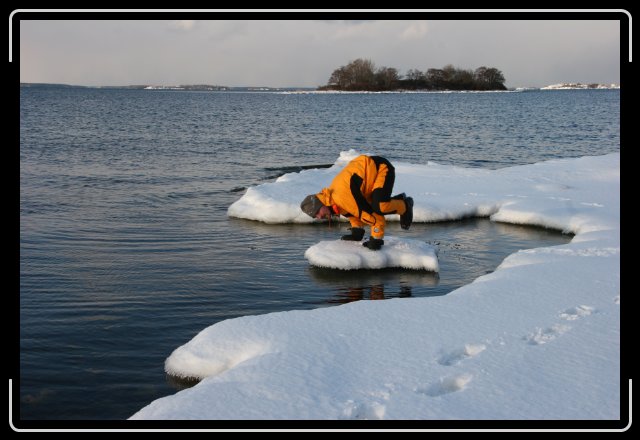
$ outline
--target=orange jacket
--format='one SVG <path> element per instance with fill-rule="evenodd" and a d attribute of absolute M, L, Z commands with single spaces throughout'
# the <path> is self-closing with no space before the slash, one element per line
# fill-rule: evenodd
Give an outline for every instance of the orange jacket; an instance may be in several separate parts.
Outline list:
<path fill-rule="evenodd" d="M 353 216 L 358 218 L 368 225 L 373 225 L 380 221 L 380 216 L 374 215 L 374 211 L 371 205 L 372 201 L 372 193 L 374 189 L 381 188 L 384 184 L 388 169 L 387 164 L 378 162 L 371 157 L 365 155 L 361 155 L 351 161 L 333 180 L 329 187 L 322 190 L 317 196 L 324 205 L 329 206 L 337 213 L 348 217 Z M 384 222 L 384 216 L 381 221 Z"/>

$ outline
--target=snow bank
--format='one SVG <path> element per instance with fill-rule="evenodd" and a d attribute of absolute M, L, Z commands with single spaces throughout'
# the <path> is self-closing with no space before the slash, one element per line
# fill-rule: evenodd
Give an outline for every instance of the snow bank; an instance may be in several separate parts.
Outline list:
<path fill-rule="evenodd" d="M 314 266 L 346 270 L 359 269 L 402 268 L 438 272 L 439 268 L 436 250 L 433 246 L 418 240 L 388 236 L 384 238 L 385 243 L 379 251 L 372 251 L 364 247 L 361 242 L 337 240 L 327 241 L 322 241 L 310 247 L 304 254 L 305 258 Z"/>
<path fill-rule="evenodd" d="M 335 307 L 243 317 L 211 325 L 168 357 L 165 368 L 173 375 L 204 378 L 198 385 L 152 402 L 130 418 L 137 419 L 362 419 L 625 420 L 621 407 L 621 389 L 620 352 L 620 154 L 559 160 L 492 171 L 436 165 L 397 164 L 397 190 L 413 196 L 416 203 L 414 222 L 460 218 L 469 215 L 490 215 L 493 220 L 553 227 L 577 234 L 570 243 L 560 246 L 523 250 L 508 256 L 496 270 L 444 296 L 354 302 Z M 229 214 L 252 218 L 261 210 L 270 221 L 302 221 L 298 205 L 303 196 L 316 190 L 330 180 L 332 171 L 321 170 L 284 176 L 277 182 L 253 188 L 229 209 Z M 276 212 L 277 202 L 289 212 Z"/>
<path fill-rule="evenodd" d="M 599 214 L 604 200 L 609 201 L 611 192 L 619 189 L 619 153 L 604 156 L 554 160 L 535 164 L 492 170 L 441 165 L 432 162 L 422 165 L 393 162 L 396 169 L 395 193 L 403 192 L 414 198 L 414 222 L 430 222 L 452 220 L 476 216 L 489 217 L 493 220 L 511 223 L 543 226 L 577 234 L 583 232 L 582 227 L 603 228 Z M 353 149 L 342 153 L 331 168 L 309 170 L 283 175 L 274 182 L 248 188 L 245 194 L 228 208 L 229 216 L 271 223 L 305 223 L 318 222 L 302 212 L 299 205 L 306 195 L 316 193 L 329 184 L 335 175 L 352 159 L 361 154 Z M 611 182 L 600 187 L 592 185 L 593 180 Z M 390 215 L 387 220 L 398 221 L 400 216 Z M 594 190 L 603 194 L 592 194 Z"/>

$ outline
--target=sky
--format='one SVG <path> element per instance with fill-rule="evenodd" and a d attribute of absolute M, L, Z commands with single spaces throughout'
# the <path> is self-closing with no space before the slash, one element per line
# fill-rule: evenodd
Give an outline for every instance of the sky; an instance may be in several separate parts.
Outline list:
<path fill-rule="evenodd" d="M 410 69 L 426 70 L 451 64 L 457 68 L 474 69 L 481 66 L 494 67 L 502 71 L 508 87 L 538 87 L 565 82 L 600 83 L 620 83 L 621 43 L 621 28 L 619 20 L 361 20 L 29 20 L 29 14 L 21 14 L 19 25 L 20 82 L 60 83 L 91 86 L 207 84 L 229 86 L 316 87 L 326 84 L 332 72 L 358 58 L 370 59 L 378 67 L 394 67 L 403 75 Z"/>
<path fill-rule="evenodd" d="M 622 368 L 620 346 L 620 153 L 558 160 L 492 170 L 433 164 L 419 165 L 396 162 L 397 188 L 430 188 L 428 193 L 415 191 L 414 221 L 427 222 L 449 217 L 489 216 L 492 221 L 548 227 L 575 234 L 568 244 L 520 250 L 510 255 L 493 271 L 444 296 L 353 302 L 339 306 L 240 317 L 212 324 L 174 350 L 165 361 L 165 371 L 175 376 L 204 379 L 195 386 L 156 400 L 132 415 L 131 419 L 410 420 L 483 420 L 574 421 L 571 426 L 589 428 L 588 420 L 611 421 L 605 427 L 623 429 L 630 421 L 630 383 Z M 309 187 L 319 187 L 359 153 L 343 151 L 333 167 L 287 174 L 280 179 L 251 188 L 228 215 L 254 219 L 258 211 L 269 211 L 271 221 L 295 222 L 301 200 Z M 381 251 L 367 251 L 372 258 L 380 252 L 403 254 L 406 249 L 384 245 Z M 407 242 L 420 240 L 404 238 L 397 223 L 386 236 Z M 324 248 L 338 262 L 337 248 Z M 550 427 L 548 422 L 519 427 Z M 344 260 L 344 269 L 353 267 Z"/>

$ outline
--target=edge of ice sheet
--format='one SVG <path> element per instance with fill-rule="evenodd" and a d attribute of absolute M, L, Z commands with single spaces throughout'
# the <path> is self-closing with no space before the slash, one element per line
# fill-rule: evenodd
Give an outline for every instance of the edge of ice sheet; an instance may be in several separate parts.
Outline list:
<path fill-rule="evenodd" d="M 619 199 L 613 200 L 601 191 L 610 193 L 612 188 L 619 188 L 619 171 L 620 153 L 611 153 L 607 155 L 557 159 L 526 165 L 519 165 L 495 170 L 444 165 L 435 163 L 415 164 L 394 161 L 396 172 L 394 193 L 404 192 L 414 198 L 414 223 L 456 220 L 469 217 L 488 217 L 494 221 L 547 227 L 575 234 L 609 227 L 602 219 L 601 213 L 604 200 L 611 212 L 619 209 Z M 316 193 L 329 184 L 346 163 L 361 154 L 353 149 L 341 152 L 333 167 L 323 169 L 312 169 L 283 175 L 273 182 L 252 187 L 228 208 L 228 216 L 270 223 L 307 223 L 318 222 L 302 212 L 299 206 L 302 199 L 309 194 Z M 594 174 L 602 186 L 592 190 L 592 183 Z M 390 215 L 387 220 L 397 221 L 400 216 Z"/>
<path fill-rule="evenodd" d="M 463 170 L 454 167 L 412 168 L 429 186 L 416 189 L 435 205 L 449 208 L 468 202 L 472 210 L 480 205 L 471 201 L 507 200 L 500 208 L 501 221 L 546 225 L 577 233 L 567 245 L 522 250 L 507 257 L 496 270 L 444 296 L 352 302 L 340 306 L 248 316 L 216 323 L 176 350 L 167 369 L 184 376 L 205 377 L 196 386 L 156 400 L 132 415 L 130 419 L 310 419 L 410 419 L 571 420 L 625 421 L 622 387 L 627 383 L 620 370 L 620 153 L 601 156 L 565 159 L 493 171 Z"/>
<path fill-rule="evenodd" d="M 304 255 L 311 265 L 321 267 L 345 270 L 364 269 L 401 268 L 439 272 L 439 267 L 436 248 L 419 240 L 402 238 L 390 236 L 384 238 L 385 243 L 379 251 L 372 251 L 364 247 L 361 242 L 339 240 L 322 241 L 308 248 Z"/>

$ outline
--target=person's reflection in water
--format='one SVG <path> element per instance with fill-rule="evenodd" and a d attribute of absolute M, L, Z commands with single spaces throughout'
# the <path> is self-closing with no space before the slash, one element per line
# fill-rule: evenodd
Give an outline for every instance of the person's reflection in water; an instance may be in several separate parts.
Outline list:
<path fill-rule="evenodd" d="M 378 283 L 380 284 L 375 284 L 368 287 L 352 287 L 345 289 L 341 295 L 339 300 L 334 302 L 344 302 L 344 303 L 366 299 L 375 300 L 381 300 L 385 299 L 385 293 L 384 284 Z M 401 285 L 398 297 L 411 297 L 411 286 L 407 285 Z"/>
<path fill-rule="evenodd" d="M 375 285 L 371 285 L 369 295 L 371 300 L 375 300 L 384 299 L 384 285 L 382 284 L 379 284 Z"/>
<path fill-rule="evenodd" d="M 349 302 L 362 300 L 364 297 L 364 287 L 354 287 L 346 289 L 344 295 L 340 295 L 340 298 L 336 301 L 329 301 L 332 302 L 342 302 L 346 303 Z"/>

